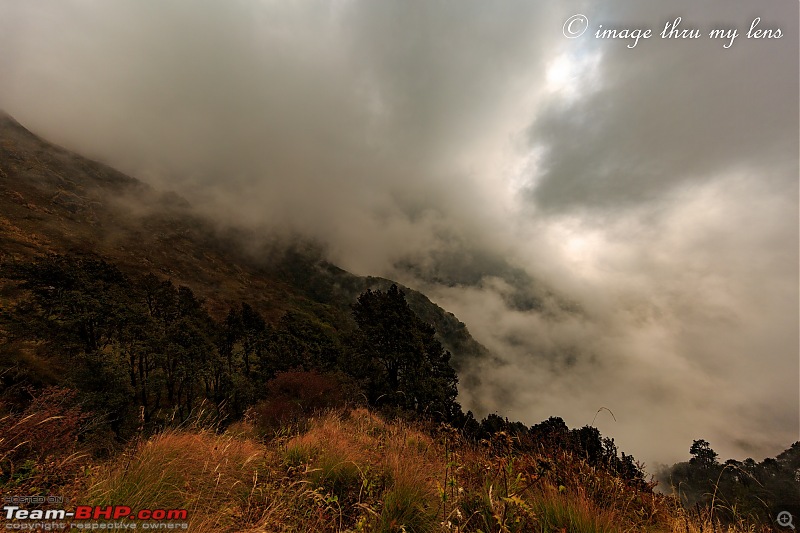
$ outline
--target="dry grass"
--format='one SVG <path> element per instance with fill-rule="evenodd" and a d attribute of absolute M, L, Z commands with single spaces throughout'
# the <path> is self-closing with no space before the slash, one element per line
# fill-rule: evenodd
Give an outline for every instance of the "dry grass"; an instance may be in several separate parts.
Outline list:
<path fill-rule="evenodd" d="M 364 409 L 356 409 L 344 417 L 332 413 L 313 421 L 306 433 L 287 440 L 282 444 L 283 458 L 290 479 L 303 488 L 301 505 L 295 505 L 295 516 L 285 518 L 301 523 L 311 519 L 317 520 L 314 531 L 342 531 L 350 529 L 365 531 L 431 531 L 438 512 L 436 473 L 445 469 L 432 440 L 420 431 L 402 423 L 389 424 Z M 271 515 L 263 523 L 268 529 L 276 517 Z M 325 524 L 319 517 L 328 517 Z"/>
<path fill-rule="evenodd" d="M 195 430 L 191 431 L 167 431 L 151 439 L 96 472 L 88 494 L 89 505 L 125 505 L 135 509 L 188 509 L 190 532 L 236 531 L 239 523 L 250 519 L 247 515 L 252 503 L 264 497 L 263 488 L 258 477 L 265 475 L 265 449 L 255 441 Z"/>
<path fill-rule="evenodd" d="M 88 457 L 78 443 L 78 435 L 90 417 L 75 401 L 75 393 L 67 389 L 50 387 L 38 394 L 24 412 L 0 417 L 0 486 L 6 490 L 15 490 L 30 494 L 45 493 L 51 489 L 71 483 L 80 473 Z M 0 411 L 5 408 L 0 403 Z"/>
<path fill-rule="evenodd" d="M 671 515 L 669 519 L 670 533 L 770 533 L 775 530 L 768 526 L 759 526 L 747 523 L 743 521 L 735 524 L 731 524 L 723 525 L 719 520 L 715 519 L 710 510 L 706 509 L 694 512 L 689 512 L 676 504 L 672 509 Z"/>
<path fill-rule="evenodd" d="M 126 505 L 136 510 L 147 508 L 188 509 L 190 532 L 300 533 L 313 532 L 415 533 L 436 532 L 464 533 L 559 532 L 592 533 L 763 533 L 744 524 L 723 527 L 706 514 L 690 514 L 680 508 L 674 498 L 634 490 L 611 475 L 569 455 L 521 454 L 514 452 L 504 434 L 484 447 L 466 444 L 455 431 L 400 422 L 389 423 L 363 408 L 345 414 L 332 412 L 306 422 L 306 432 L 261 443 L 256 428 L 240 422 L 223 434 L 197 428 L 165 431 L 92 470 L 75 502 L 90 505 Z"/>

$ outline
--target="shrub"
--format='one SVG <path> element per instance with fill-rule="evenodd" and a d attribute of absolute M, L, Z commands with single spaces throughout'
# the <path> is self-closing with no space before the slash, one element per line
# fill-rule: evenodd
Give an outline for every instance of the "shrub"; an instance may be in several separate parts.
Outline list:
<path fill-rule="evenodd" d="M 265 435 L 285 427 L 296 427 L 304 419 L 327 409 L 343 407 L 357 394 L 355 386 L 345 375 L 331 373 L 323 374 L 313 371 L 291 371 L 282 373 L 266 384 L 267 398 L 253 407 L 247 415 L 253 419 L 258 431 Z"/>
<path fill-rule="evenodd" d="M 28 407 L 20 414 L 9 414 L 0 419 L 0 486 L 33 487 L 43 490 L 68 483 L 80 470 L 79 465 L 85 456 L 79 452 L 78 438 L 90 417 L 76 402 L 76 394 L 73 390 L 55 387 L 49 387 L 36 395 Z"/>

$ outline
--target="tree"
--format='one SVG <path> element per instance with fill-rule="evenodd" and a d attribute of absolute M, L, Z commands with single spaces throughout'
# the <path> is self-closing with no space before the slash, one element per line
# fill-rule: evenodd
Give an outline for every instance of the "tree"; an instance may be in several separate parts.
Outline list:
<path fill-rule="evenodd" d="M 126 277 L 114 266 L 102 260 L 91 258 L 77 258 L 53 255 L 29 264 L 3 264 L 3 276 L 22 281 L 21 288 L 30 291 L 32 299 L 14 311 L 20 319 L 12 322 L 12 333 L 20 338 L 38 338 L 44 336 L 56 352 L 67 352 L 70 356 L 101 351 L 111 343 L 128 314 L 130 285 Z"/>
<path fill-rule="evenodd" d="M 718 455 L 710 446 L 709 442 L 700 438 L 699 440 L 694 440 L 690 450 L 692 457 L 689 462 L 692 465 L 704 469 L 708 469 L 718 464 L 717 459 Z"/>
<path fill-rule="evenodd" d="M 357 355 L 352 373 L 361 378 L 371 404 L 388 404 L 430 415 L 435 418 L 448 420 L 461 410 L 455 400 L 457 393 L 457 375 L 449 363 L 450 353 L 445 351 L 435 336 L 434 328 L 420 319 L 408 306 L 403 291 L 393 284 L 386 292 L 368 290 L 360 296 L 353 306 L 353 315 L 359 328 L 355 344 Z"/>
<path fill-rule="evenodd" d="M 249 378 L 251 374 L 251 357 L 255 354 L 258 359 L 266 329 L 266 323 L 259 313 L 246 303 L 241 303 L 241 332 L 242 356 L 244 367 L 244 375 Z"/>

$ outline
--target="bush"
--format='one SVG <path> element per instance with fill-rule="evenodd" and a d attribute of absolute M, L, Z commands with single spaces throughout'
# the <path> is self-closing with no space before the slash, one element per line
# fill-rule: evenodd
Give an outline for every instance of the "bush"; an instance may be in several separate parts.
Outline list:
<path fill-rule="evenodd" d="M 282 428 L 298 426 L 302 420 L 328 409 L 344 407 L 348 403 L 352 403 L 354 397 L 358 395 L 356 386 L 344 375 L 332 373 L 321 374 L 315 371 L 292 371 L 282 373 L 266 384 L 267 398 L 250 409 L 248 416 L 252 418 L 259 432 L 264 436 Z"/>
<path fill-rule="evenodd" d="M 30 404 L 22 413 L 6 415 L 0 419 L 0 487 L 33 487 L 42 490 L 68 483 L 80 470 L 79 464 L 85 455 L 80 454 L 78 438 L 85 427 L 90 416 L 75 402 L 76 394 L 74 390 L 55 387 L 49 387 L 36 395 Z"/>

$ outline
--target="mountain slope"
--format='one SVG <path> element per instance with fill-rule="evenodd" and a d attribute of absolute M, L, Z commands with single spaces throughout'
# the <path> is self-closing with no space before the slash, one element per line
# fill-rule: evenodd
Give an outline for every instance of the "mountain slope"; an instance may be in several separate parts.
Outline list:
<path fill-rule="evenodd" d="M 355 276 L 327 262 L 312 243 L 260 236 L 241 229 L 222 228 L 196 214 L 187 202 L 173 193 L 158 191 L 111 168 L 54 145 L 31 133 L 8 115 L 0 111 L 0 261 L 30 259 L 38 254 L 57 253 L 96 254 L 112 262 L 125 272 L 141 274 L 151 272 L 188 287 L 204 299 L 213 316 L 222 317 L 234 302 L 246 301 L 272 322 L 292 309 L 323 316 L 339 322 L 348 320 L 349 306 L 366 288 L 385 289 L 393 282 L 379 278 Z M 465 325 L 418 292 L 406 288 L 408 300 L 414 311 L 435 327 L 444 346 L 452 352 L 454 366 L 470 357 L 486 357 L 489 352 L 471 337 Z"/>

